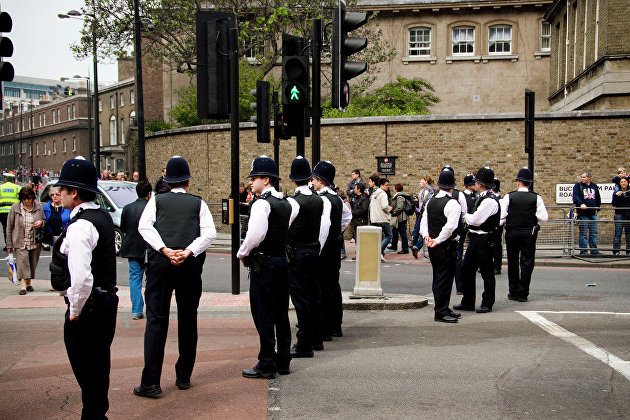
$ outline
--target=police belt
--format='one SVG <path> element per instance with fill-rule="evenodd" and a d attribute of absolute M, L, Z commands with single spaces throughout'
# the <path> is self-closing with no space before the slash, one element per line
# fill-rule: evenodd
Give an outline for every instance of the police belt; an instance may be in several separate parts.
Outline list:
<path fill-rule="evenodd" d="M 100 287 L 96 286 L 97 287 L 93 287 L 92 291 L 89 297 L 95 298 L 100 297 L 106 297 L 107 295 L 112 296 L 116 296 L 116 293 L 119 289 L 115 286 L 113 286 L 113 289 L 106 290 Z M 64 298 L 65 303 L 69 305 L 69 300 L 66 295 Z"/>
<path fill-rule="evenodd" d="M 478 233 L 470 231 L 468 233 L 469 236 L 474 237 L 483 237 L 488 235 L 488 233 Z"/>

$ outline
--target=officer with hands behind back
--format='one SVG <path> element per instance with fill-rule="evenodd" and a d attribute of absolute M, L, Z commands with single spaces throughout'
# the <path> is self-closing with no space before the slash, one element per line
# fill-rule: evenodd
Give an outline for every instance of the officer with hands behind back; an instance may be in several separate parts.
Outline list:
<path fill-rule="evenodd" d="M 65 317 L 64 340 L 69 360 L 82 392 L 82 419 L 104 419 L 109 408 L 108 393 L 111 357 L 110 348 L 115 333 L 118 299 L 116 292 L 116 260 L 114 238 L 114 228 L 111 216 L 94 202 L 97 194 L 97 173 L 93 164 L 81 157 L 65 161 L 56 185 L 60 187 L 62 206 L 71 211 L 71 219 L 55 244 L 50 266 L 52 286 L 57 290 L 62 290 L 68 307 Z"/>
<path fill-rule="evenodd" d="M 179 357 L 175 365 L 176 379 L 175 385 L 181 390 L 190 389 L 190 380 L 195 361 L 198 335 L 197 326 L 197 312 L 202 291 L 201 277 L 207 249 L 216 237 L 216 229 L 207 204 L 199 197 L 188 193 L 191 176 L 188 162 L 180 156 L 175 156 L 167 162 L 164 180 L 169 188 L 169 192 L 154 195 L 149 199 L 139 221 L 138 230 L 149 246 L 147 276 L 145 293 L 146 309 L 146 324 L 144 342 L 144 366 L 140 384 L 134 388 L 134 395 L 149 398 L 158 398 L 162 394 L 160 383 L 165 345 L 167 336 L 172 293 L 175 291 L 177 306 L 178 338 Z"/>
<path fill-rule="evenodd" d="M 237 258 L 241 259 L 244 265 L 250 269 L 250 303 L 252 315 L 260 340 L 259 362 L 252 368 L 243 370 L 242 375 L 247 378 L 256 378 L 273 379 L 276 373 L 289 374 L 291 334 L 288 315 L 289 294 L 288 283 L 288 263 L 286 253 L 288 242 L 289 227 L 292 210 L 291 204 L 275 188 L 279 180 L 278 170 L 274 160 L 265 156 L 260 156 L 253 160 L 249 176 L 251 190 L 256 196 L 250 203 L 250 219 L 247 234 L 237 254 Z"/>
<path fill-rule="evenodd" d="M 435 322 L 456 323 L 462 314 L 450 310 L 449 303 L 456 268 L 458 237 L 458 229 L 461 219 L 461 207 L 452 194 L 455 183 L 454 172 L 445 169 L 440 173 L 437 185 L 441 190 L 428 201 L 420 223 L 420 233 L 427 243 L 433 274 L 432 288 L 435 300 Z"/>

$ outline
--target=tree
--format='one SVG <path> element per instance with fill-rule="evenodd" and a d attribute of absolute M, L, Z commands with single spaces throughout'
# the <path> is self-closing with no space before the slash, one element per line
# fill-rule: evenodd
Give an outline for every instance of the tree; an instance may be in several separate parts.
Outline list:
<path fill-rule="evenodd" d="M 323 118 L 374 116 L 430 114 L 429 107 L 441 100 L 433 94 L 434 88 L 427 82 L 419 78 L 409 79 L 398 76 L 396 82 L 391 82 L 370 92 L 365 90 L 351 93 L 351 101 L 345 112 L 340 112 L 335 108 L 330 108 L 330 99 L 327 107 L 323 107 Z"/>

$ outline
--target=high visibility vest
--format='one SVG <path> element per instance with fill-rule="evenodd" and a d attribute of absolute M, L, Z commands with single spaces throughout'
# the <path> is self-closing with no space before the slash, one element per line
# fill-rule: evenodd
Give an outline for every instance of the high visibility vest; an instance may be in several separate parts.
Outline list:
<path fill-rule="evenodd" d="M 6 182 L 0 186 L 0 213 L 9 213 L 11 206 L 15 203 L 19 202 L 18 194 L 21 188 L 17 185 L 11 182 Z"/>

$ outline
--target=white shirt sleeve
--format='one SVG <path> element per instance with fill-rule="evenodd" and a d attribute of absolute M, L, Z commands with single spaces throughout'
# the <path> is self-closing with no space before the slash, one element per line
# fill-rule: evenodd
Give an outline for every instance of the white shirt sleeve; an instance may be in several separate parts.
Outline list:
<path fill-rule="evenodd" d="M 330 217 L 331 209 L 331 205 L 329 200 L 320 196 L 323 202 L 323 209 L 320 227 L 319 239 L 320 245 L 320 253 L 323 248 L 325 243 L 326 243 L 330 228 L 331 224 Z"/>
<path fill-rule="evenodd" d="M 539 194 L 537 197 L 537 201 L 536 216 L 539 222 L 544 222 L 548 220 L 548 213 L 545 207 L 542 197 Z"/>
<path fill-rule="evenodd" d="M 271 209 L 271 208 L 267 200 L 262 199 L 258 199 L 251 206 L 250 211 L 250 215 L 247 234 L 237 253 L 237 258 L 241 259 L 249 255 L 250 252 L 260 245 L 266 236 L 268 228 L 268 219 Z"/>
<path fill-rule="evenodd" d="M 344 203 L 343 202 L 342 209 L 341 230 L 343 233 L 352 219 L 352 212 L 348 206 Z"/>
<path fill-rule="evenodd" d="M 453 233 L 456 229 L 459 221 L 461 217 L 461 206 L 453 200 L 449 200 L 444 209 L 444 215 L 448 218 L 445 224 L 442 228 L 437 238 L 433 238 L 436 243 L 440 244 L 447 240 Z"/>
<path fill-rule="evenodd" d="M 159 250 L 165 246 L 164 242 L 156 229 L 155 230 L 154 224 L 156 221 L 156 210 L 155 195 L 152 196 L 147 203 L 139 221 L 138 231 L 143 238 L 155 251 L 159 252 Z"/>
<path fill-rule="evenodd" d="M 201 199 L 199 215 L 200 223 L 200 236 L 195 239 L 191 244 L 185 248 L 188 249 L 192 252 L 195 257 L 204 252 L 214 241 L 216 237 L 216 230 L 212 216 L 206 203 Z"/>
<path fill-rule="evenodd" d="M 422 215 L 420 226 L 420 233 L 422 238 L 425 238 L 429 236 L 428 229 L 428 219 L 427 212 L 428 214 L 427 208 L 429 201 L 430 203 L 431 197 L 427 202 L 425 206 L 425 209 Z"/>
<path fill-rule="evenodd" d="M 66 296 L 69 302 L 70 315 L 79 316 L 92 290 L 94 280 L 91 270 L 92 253 L 97 244 L 99 236 L 98 232 L 92 223 L 83 219 L 77 220 L 68 227 L 65 238 L 61 246 L 61 252 L 68 256 L 68 265 L 71 281 L 71 285 L 66 291 Z"/>
<path fill-rule="evenodd" d="M 461 210 L 461 216 L 462 216 L 468 213 L 468 207 L 466 199 L 463 192 L 461 190 L 458 195 L 458 202 L 460 206 Z"/>
<path fill-rule="evenodd" d="M 287 201 L 288 201 L 292 208 L 292 209 L 289 221 L 289 227 L 291 226 L 293 222 L 299 214 L 300 207 L 296 200 L 292 197 L 287 197 Z"/>
<path fill-rule="evenodd" d="M 479 226 L 486 221 L 489 217 L 493 215 L 499 211 L 497 200 L 489 198 L 482 201 L 475 212 L 471 214 L 465 214 L 465 219 L 467 223 L 471 226 L 471 230 L 474 230 L 474 228 Z"/>
<path fill-rule="evenodd" d="M 501 219 L 500 224 L 503 225 L 505 224 L 508 213 L 509 199 L 510 201 L 509 196 L 511 194 L 507 193 L 501 200 L 500 198 Z"/>

